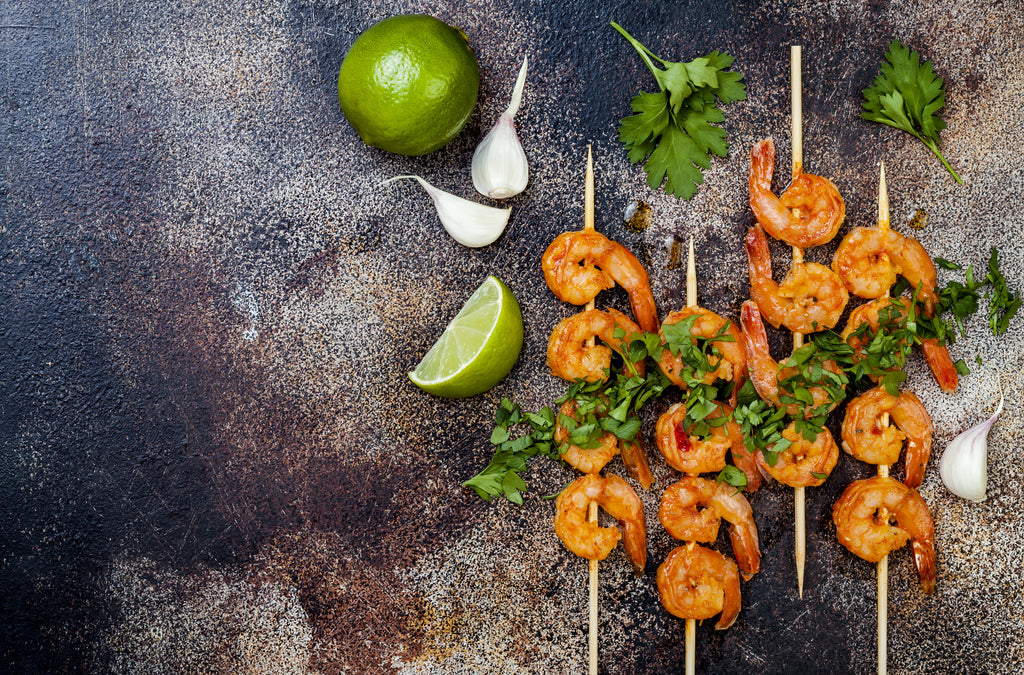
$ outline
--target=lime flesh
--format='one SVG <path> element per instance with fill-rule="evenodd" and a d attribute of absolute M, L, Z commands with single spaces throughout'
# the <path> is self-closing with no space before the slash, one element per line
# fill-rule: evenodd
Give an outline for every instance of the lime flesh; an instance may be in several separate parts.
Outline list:
<path fill-rule="evenodd" d="M 428 393 L 449 398 L 464 398 L 488 391 L 498 383 L 512 368 L 519 356 L 523 340 L 523 326 L 520 306 L 509 288 L 494 276 L 489 276 L 473 294 L 409 376 L 416 385 Z"/>

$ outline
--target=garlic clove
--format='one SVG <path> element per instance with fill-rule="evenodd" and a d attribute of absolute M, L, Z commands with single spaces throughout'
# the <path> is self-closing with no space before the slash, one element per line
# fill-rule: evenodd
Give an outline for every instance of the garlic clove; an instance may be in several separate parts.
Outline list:
<path fill-rule="evenodd" d="M 482 247 L 493 243 L 503 232 L 509 219 L 511 208 L 501 209 L 473 202 L 436 188 L 418 175 L 402 175 L 383 181 L 382 185 L 401 179 L 415 179 L 433 200 L 439 218 L 446 231 L 458 242 L 468 247 Z"/>
<path fill-rule="evenodd" d="M 940 461 L 939 470 L 942 481 L 953 494 L 972 501 L 981 502 L 986 499 L 987 477 L 987 437 L 990 430 L 1003 410 L 1003 397 L 1001 392 L 999 404 L 995 412 L 989 419 L 974 426 L 957 436 L 946 448 Z"/>
<path fill-rule="evenodd" d="M 475 150 L 472 162 L 471 173 L 474 186 L 480 194 L 497 199 L 505 199 L 521 193 L 527 186 L 529 178 L 529 169 L 526 156 L 515 128 L 514 117 L 520 106 L 527 73 L 528 61 L 524 56 L 509 106 Z"/>

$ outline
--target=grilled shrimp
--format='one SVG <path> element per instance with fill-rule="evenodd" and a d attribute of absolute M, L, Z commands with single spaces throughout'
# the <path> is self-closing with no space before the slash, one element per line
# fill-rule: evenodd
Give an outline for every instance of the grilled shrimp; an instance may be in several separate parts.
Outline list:
<path fill-rule="evenodd" d="M 694 474 L 721 471 L 725 466 L 725 453 L 732 449 L 741 449 L 745 452 L 742 434 L 738 426 L 730 418 L 724 425 L 712 427 L 710 436 L 703 438 L 691 434 L 691 429 L 684 426 L 688 407 L 682 402 L 671 406 L 658 420 L 656 430 L 656 441 L 659 449 L 669 465 L 683 473 Z M 718 408 L 707 417 L 708 421 L 731 414 L 731 408 L 719 403 Z"/>
<path fill-rule="evenodd" d="M 569 447 L 561 456 L 563 460 L 578 470 L 586 474 L 597 474 L 619 452 L 618 439 L 613 433 L 607 432 L 601 436 L 598 447 L 583 449 L 568 442 L 570 434 L 561 421 L 561 415 L 577 420 L 577 406 L 575 401 L 571 399 L 565 402 L 560 409 L 554 435 L 555 442 L 561 443 L 567 443 Z"/>
<path fill-rule="evenodd" d="M 910 392 L 901 392 L 898 397 L 890 394 L 881 387 L 877 387 L 863 393 L 848 404 L 845 418 L 842 427 L 842 444 L 844 450 L 858 460 L 877 465 L 882 464 L 889 465 L 897 463 L 905 440 L 907 445 L 906 462 L 907 471 L 905 483 L 908 487 L 916 488 L 921 484 L 930 455 L 934 427 L 927 411 L 917 396 Z M 885 414 L 890 416 L 892 424 L 881 424 Z"/>
<path fill-rule="evenodd" d="M 735 563 L 716 551 L 694 544 L 675 548 L 658 568 L 657 584 L 661 601 L 666 610 L 679 618 L 699 620 L 708 619 L 721 612 L 715 629 L 726 629 L 733 624 L 740 610 L 741 600 L 738 569 Z"/>
<path fill-rule="evenodd" d="M 655 333 L 658 328 L 658 316 L 647 273 L 639 261 L 627 248 L 597 232 L 574 231 L 560 234 L 548 247 L 542 258 L 542 267 L 547 285 L 559 299 L 577 305 L 583 305 L 594 299 L 600 291 L 611 288 L 617 283 L 625 289 L 630 299 L 632 310 L 638 324 L 647 332 Z"/>
<path fill-rule="evenodd" d="M 853 358 L 855 362 L 863 358 L 865 350 L 881 328 L 891 333 L 893 323 L 902 323 L 909 312 L 910 299 L 882 297 L 855 308 L 851 313 L 841 337 L 854 349 Z M 954 392 L 958 385 L 958 373 L 945 345 L 934 338 L 921 339 L 922 349 L 926 361 L 935 379 L 943 391 Z M 870 329 L 860 334 L 861 326 L 866 323 Z M 903 342 L 895 344 L 895 348 L 900 348 Z"/>
<path fill-rule="evenodd" d="M 748 234 L 746 239 L 751 295 L 766 320 L 775 327 L 784 326 L 793 332 L 810 333 L 832 328 L 837 324 L 849 299 L 849 295 L 840 276 L 824 265 L 803 262 L 795 263 L 781 285 L 773 281 L 771 256 L 767 240 L 762 229 L 757 225 Z"/>
<path fill-rule="evenodd" d="M 822 485 L 837 463 L 839 452 L 838 447 L 828 429 L 824 429 L 811 441 L 807 441 L 792 423 L 782 432 L 783 438 L 791 443 L 777 454 L 774 466 L 770 464 L 762 451 L 758 450 L 755 458 L 759 467 L 779 482 L 792 487 L 814 487 Z"/>
<path fill-rule="evenodd" d="M 591 309 L 561 320 L 550 335 L 547 353 L 547 364 L 554 375 L 570 381 L 581 379 L 591 382 L 605 381 L 609 376 L 612 350 L 622 354 L 624 349 L 623 342 L 627 343 L 641 331 L 635 323 L 623 314 L 613 308 L 606 311 Z M 643 360 L 626 367 L 633 373 L 641 375 L 646 374 Z M 594 337 L 599 337 L 606 345 L 587 343 Z M 626 332 L 622 338 L 616 337 L 616 327 Z"/>
<path fill-rule="evenodd" d="M 879 298 L 885 295 L 895 283 L 897 276 L 904 276 L 915 289 L 920 284 L 920 297 L 924 302 L 929 316 L 933 313 L 938 298 L 935 291 L 937 273 L 931 258 L 920 243 L 911 237 L 906 237 L 891 229 L 859 227 L 852 229 L 843 239 L 834 256 L 832 268 L 841 278 L 850 292 L 862 298 Z"/>
<path fill-rule="evenodd" d="M 795 176 L 789 188 L 779 198 L 771 192 L 771 183 L 774 169 L 775 147 L 771 138 L 759 142 L 753 146 L 749 179 L 749 198 L 750 206 L 760 224 L 774 237 L 799 248 L 809 248 L 827 243 L 836 235 L 845 218 L 845 204 L 836 187 L 832 182 L 822 177 L 801 172 Z"/>
<path fill-rule="evenodd" d="M 824 387 L 807 387 L 813 399 L 813 405 L 803 405 L 798 402 L 783 404 L 780 400 L 780 394 L 789 396 L 789 392 L 780 388 L 780 380 L 784 380 L 796 371 L 796 368 L 783 367 L 771 357 L 766 333 L 756 304 L 749 300 L 743 303 L 741 310 L 741 323 L 746 339 L 747 359 L 750 378 L 761 398 L 776 407 L 784 407 L 789 415 L 795 417 L 803 416 L 808 417 L 812 416 L 823 406 L 828 405 L 829 412 L 838 405 L 839 400 L 833 398 Z M 825 370 L 839 375 L 843 372 L 834 361 L 829 360 L 822 365 Z"/>
<path fill-rule="evenodd" d="M 734 382 L 734 392 L 738 391 L 746 378 L 746 360 L 743 335 L 731 321 L 701 307 L 688 307 L 669 314 L 662 324 L 660 334 L 665 341 L 665 327 L 676 324 L 695 316 L 690 331 L 691 335 L 712 341 L 712 353 L 708 355 L 707 359 L 711 369 L 703 374 L 702 381 L 706 384 L 711 384 L 720 379 Z M 682 358 L 666 348 L 659 359 L 659 367 L 672 383 L 680 387 L 687 386 L 681 374 L 687 367 Z M 693 373 L 694 377 L 701 377 L 701 373 Z"/>
<path fill-rule="evenodd" d="M 833 516 L 839 541 L 854 554 L 870 562 L 877 562 L 890 552 L 901 547 L 910 541 L 918 574 L 925 594 L 934 592 L 936 576 L 936 561 L 934 545 L 934 522 L 927 506 L 917 491 L 890 477 L 874 476 L 851 484 L 833 507 Z"/>
<path fill-rule="evenodd" d="M 635 573 L 639 576 L 646 566 L 646 533 L 642 502 L 633 489 L 622 479 L 614 475 L 602 476 L 594 474 L 588 474 L 579 478 L 564 489 L 556 500 L 555 532 L 570 551 L 589 560 L 604 560 L 622 538 L 627 558 L 633 563 Z M 617 520 L 622 529 L 603 527 L 588 521 L 588 507 L 592 500 Z"/>
<path fill-rule="evenodd" d="M 717 538 L 721 519 L 725 518 L 730 524 L 730 538 L 738 566 L 747 580 L 760 570 L 760 553 L 757 529 L 749 502 L 739 491 L 727 484 L 694 476 L 686 476 L 667 488 L 662 498 L 658 514 L 659 520 L 671 536 L 679 540 L 702 542 L 714 542 Z"/>

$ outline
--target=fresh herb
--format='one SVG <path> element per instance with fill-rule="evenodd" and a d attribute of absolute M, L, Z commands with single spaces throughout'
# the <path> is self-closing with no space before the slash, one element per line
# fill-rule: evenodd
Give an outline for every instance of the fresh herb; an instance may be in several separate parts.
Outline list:
<path fill-rule="evenodd" d="M 927 60 L 922 63 L 918 52 L 912 52 L 897 40 L 893 40 L 889 45 L 879 72 L 874 81 L 874 85 L 863 92 L 864 98 L 862 115 L 863 119 L 888 125 L 909 133 L 924 143 L 939 159 L 959 184 L 963 182 L 939 151 L 940 132 L 947 126 L 938 114 L 945 104 L 944 80 L 934 73 L 932 62 Z"/>
<path fill-rule="evenodd" d="M 1006 280 L 999 268 L 998 250 L 992 247 L 987 265 L 988 272 L 984 278 L 976 279 L 973 265 L 969 265 L 965 270 L 961 265 L 940 259 L 935 260 L 943 269 L 964 270 L 964 281 L 951 280 L 938 292 L 939 300 L 934 317 L 919 316 L 918 336 L 922 338 L 935 338 L 952 345 L 955 341 L 954 324 L 961 335 L 965 334 L 964 322 L 978 312 L 980 300 L 983 294 L 989 300 L 988 321 L 994 335 L 1000 335 L 1007 330 L 1011 319 L 1016 315 L 1022 304 L 1020 293 L 1013 293 L 1008 289 Z M 894 294 L 902 293 L 909 285 L 902 279 L 893 289 Z"/>
<path fill-rule="evenodd" d="M 734 466 L 730 465 L 726 465 L 724 469 L 718 474 L 716 480 L 720 483 L 726 483 L 740 490 L 747 486 L 747 479 L 745 474 L 741 470 Z"/>
<path fill-rule="evenodd" d="M 514 404 L 507 398 L 503 398 L 495 417 L 495 428 L 489 441 L 498 448 L 488 466 L 477 475 L 464 482 L 463 486 L 470 487 L 483 499 L 489 501 L 495 496 L 504 496 L 510 501 L 519 505 L 523 503 L 522 492 L 526 491 L 528 485 L 518 474 L 526 468 L 529 457 L 540 455 L 556 458 L 560 455 L 554 446 L 555 414 L 550 408 L 545 407 L 538 413 L 524 413 L 518 404 Z M 513 439 L 510 428 L 526 422 L 533 431 Z"/>
<path fill-rule="evenodd" d="M 714 51 L 704 57 L 681 63 L 662 60 L 613 21 L 610 25 L 631 43 L 654 76 L 660 88 L 658 93 L 639 92 L 630 102 L 634 114 L 623 119 L 619 128 L 619 139 L 627 147 L 629 162 L 636 164 L 646 159 L 644 166 L 649 187 L 656 189 L 664 183 L 666 193 L 689 200 L 703 181 L 702 169 L 711 167 L 711 154 L 725 158 L 728 148 L 727 133 L 718 123 L 724 122 L 724 115 L 716 105 L 716 98 L 725 104 L 747 99 L 741 73 L 727 70 L 733 64 L 733 57 Z"/>
<path fill-rule="evenodd" d="M 993 334 L 998 336 L 1006 331 L 1010 320 L 1020 309 L 1022 302 L 1020 294 L 1014 294 L 1008 291 L 1005 278 L 999 270 L 997 249 L 993 246 L 988 263 L 988 272 L 985 281 L 991 285 L 991 290 L 987 295 L 990 301 L 988 317 Z"/>

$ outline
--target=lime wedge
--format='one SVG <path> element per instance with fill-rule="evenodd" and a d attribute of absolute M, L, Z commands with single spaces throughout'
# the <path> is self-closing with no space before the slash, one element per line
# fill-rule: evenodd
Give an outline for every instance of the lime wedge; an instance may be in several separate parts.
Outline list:
<path fill-rule="evenodd" d="M 409 376 L 416 385 L 428 393 L 449 398 L 469 397 L 490 390 L 511 370 L 520 353 L 523 340 L 523 327 L 521 309 L 511 290 L 495 276 L 488 276 L 481 286 L 476 290 Z"/>

